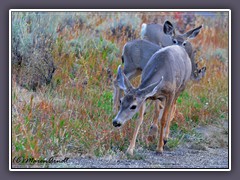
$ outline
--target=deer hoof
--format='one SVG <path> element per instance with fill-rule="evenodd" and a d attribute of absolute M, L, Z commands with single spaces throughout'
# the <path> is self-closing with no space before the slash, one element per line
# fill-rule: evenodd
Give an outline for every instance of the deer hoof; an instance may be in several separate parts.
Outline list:
<path fill-rule="evenodd" d="M 156 151 L 156 155 L 162 155 L 163 153 L 163 148 L 158 149 Z"/>
<path fill-rule="evenodd" d="M 163 155 L 163 152 L 159 151 L 155 151 L 157 152 L 155 154 L 159 156 L 159 155 Z"/>
<path fill-rule="evenodd" d="M 126 152 L 127 155 L 133 156 L 133 149 L 128 149 Z"/>

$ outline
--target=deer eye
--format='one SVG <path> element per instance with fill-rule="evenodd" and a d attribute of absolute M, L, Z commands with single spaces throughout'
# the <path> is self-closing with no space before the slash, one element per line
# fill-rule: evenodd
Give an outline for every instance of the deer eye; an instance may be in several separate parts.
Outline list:
<path fill-rule="evenodd" d="M 120 105 L 122 102 L 122 100 L 120 98 L 119 101 Z"/>
<path fill-rule="evenodd" d="M 137 106 L 136 105 L 132 105 L 130 108 L 131 110 L 135 110 Z"/>
<path fill-rule="evenodd" d="M 184 43 L 181 45 L 186 46 L 186 42 L 182 42 Z"/>
<path fill-rule="evenodd" d="M 177 40 L 175 39 L 171 40 L 173 41 L 173 44 L 177 44 Z"/>

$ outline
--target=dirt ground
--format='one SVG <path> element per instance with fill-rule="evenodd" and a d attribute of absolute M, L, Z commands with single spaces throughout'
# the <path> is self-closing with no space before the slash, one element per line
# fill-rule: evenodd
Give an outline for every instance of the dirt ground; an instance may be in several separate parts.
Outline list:
<path fill-rule="evenodd" d="M 143 168 L 160 169 L 164 168 L 173 169 L 177 169 L 181 168 L 188 169 L 192 168 L 197 169 L 199 168 L 204 169 L 229 169 L 229 164 L 228 133 L 228 121 L 221 121 L 216 125 L 204 126 L 196 127 L 194 135 L 186 135 L 184 142 L 180 144 L 175 148 L 171 150 L 166 147 L 162 155 L 157 155 L 153 149 L 149 149 L 137 146 L 134 157 L 130 157 L 125 155 L 125 153 L 120 151 L 116 153 L 110 154 L 99 158 L 88 155 L 84 155 L 77 157 L 70 157 L 68 161 L 64 163 L 58 163 L 41 166 L 37 165 L 29 166 L 22 167 L 18 165 L 13 165 L 13 168 L 76 168 L 83 169 L 81 168 L 101 169 L 114 169 Z"/>
<path fill-rule="evenodd" d="M 228 121 L 225 120 L 217 125 L 205 126 L 197 127 L 195 130 L 196 134 L 198 134 L 198 138 L 201 137 L 201 140 L 196 141 L 196 137 L 195 139 L 194 136 L 190 136 L 186 137 L 186 141 L 178 146 L 174 150 L 170 150 L 166 148 L 162 155 L 157 155 L 154 150 L 149 150 L 145 148 L 138 147 L 135 152 L 135 156 L 131 158 L 127 157 L 122 151 L 113 155 L 108 155 L 104 157 L 98 158 L 90 156 L 85 155 L 80 157 L 70 158 L 68 162 L 64 164 L 54 164 L 49 166 L 49 168 L 112 168 L 116 169 L 121 168 L 185 168 L 214 168 L 229 169 L 229 164 L 228 133 Z"/>

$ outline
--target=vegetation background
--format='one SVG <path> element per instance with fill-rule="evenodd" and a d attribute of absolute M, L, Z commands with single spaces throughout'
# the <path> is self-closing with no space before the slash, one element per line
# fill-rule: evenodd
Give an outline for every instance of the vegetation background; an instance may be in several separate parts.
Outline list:
<path fill-rule="evenodd" d="M 173 149 L 185 140 L 189 135 L 198 137 L 193 130 L 199 125 L 212 125 L 224 121 L 228 122 L 228 97 L 229 91 L 228 87 L 229 39 L 229 24 L 227 12 L 12 12 L 11 37 L 12 89 L 11 97 L 12 118 L 12 156 L 32 157 L 36 159 L 47 158 L 52 156 L 59 157 L 74 157 L 86 154 L 97 157 L 115 153 L 126 150 L 133 132 L 136 116 L 120 130 L 113 129 L 112 120 L 115 115 L 112 111 L 113 88 L 112 81 L 115 77 L 117 68 L 121 63 L 121 53 L 123 45 L 128 41 L 140 38 L 141 23 L 162 23 L 167 19 L 174 23 L 180 33 L 203 23 L 204 27 L 198 37 L 191 42 L 198 51 L 197 56 L 200 66 L 206 65 L 207 69 L 206 75 L 200 82 L 190 82 L 185 90 L 177 100 L 177 112 L 171 127 L 171 138 L 168 143 L 169 148 Z M 145 138 L 148 132 L 153 116 L 153 107 L 148 108 L 143 125 L 137 139 L 137 145 L 146 148 Z M 138 86 L 139 78 L 134 81 L 134 85 Z"/>

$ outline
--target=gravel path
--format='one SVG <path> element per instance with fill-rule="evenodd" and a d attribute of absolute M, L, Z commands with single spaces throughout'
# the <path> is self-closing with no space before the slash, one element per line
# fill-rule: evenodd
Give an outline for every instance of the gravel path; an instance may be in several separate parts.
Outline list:
<path fill-rule="evenodd" d="M 206 150 L 197 150 L 191 149 L 183 146 L 178 148 L 173 151 L 166 151 L 161 155 L 156 155 L 155 152 L 140 148 L 136 150 L 137 155 L 137 159 L 131 159 L 127 158 L 124 154 L 120 154 L 113 156 L 110 155 L 102 158 L 83 157 L 71 159 L 69 159 L 68 163 L 64 164 L 55 164 L 49 167 L 52 168 L 228 168 L 228 148 L 219 148 L 215 149 L 211 148 L 207 148 Z"/>
<path fill-rule="evenodd" d="M 197 133 L 193 136 L 185 136 L 185 141 L 176 148 L 172 150 L 165 148 L 163 154 L 157 155 L 154 150 L 149 150 L 149 149 L 138 146 L 134 153 L 134 157 L 127 157 L 124 153 L 119 151 L 109 154 L 104 157 L 99 158 L 88 155 L 84 155 L 77 157 L 70 157 L 68 161 L 64 163 L 49 164 L 48 167 L 31 166 L 27 166 L 27 168 L 89 168 L 93 169 L 108 168 L 114 169 L 125 168 L 149 168 L 153 169 L 168 168 L 175 168 L 173 169 L 182 168 L 186 169 L 191 168 L 195 168 L 207 169 L 211 168 L 228 169 L 229 165 L 228 132 L 228 121 L 224 121 L 223 123 L 217 126 L 211 126 L 199 127 L 194 130 Z M 19 168 L 20 166 L 16 164 L 15 168 Z M 196 137 L 200 137 L 200 141 Z"/>
<path fill-rule="evenodd" d="M 194 130 L 201 137 L 201 141 L 196 142 L 196 138 L 189 136 L 187 142 L 180 145 L 175 149 L 171 151 L 167 149 L 165 149 L 162 155 L 157 155 L 154 150 L 149 150 L 145 148 L 139 147 L 136 149 L 134 157 L 127 157 L 123 152 L 119 152 L 113 155 L 109 155 L 104 157 L 98 158 L 86 156 L 71 158 L 69 160 L 66 164 L 55 164 L 49 167 L 52 168 L 208 168 L 212 168 L 229 169 L 229 163 L 228 134 L 228 122 L 227 120 L 216 126 L 211 126 L 199 127 Z"/>
<path fill-rule="evenodd" d="M 128 158 L 123 152 L 119 152 L 113 155 L 109 155 L 101 158 L 97 158 L 89 156 L 85 156 L 72 158 L 69 159 L 68 163 L 64 164 L 55 164 L 49 167 L 52 168 L 185 168 L 183 169 L 190 168 L 214 168 L 227 169 L 229 168 L 228 131 L 228 120 L 220 121 L 218 125 L 211 125 L 203 127 L 199 127 L 194 130 L 203 140 L 196 142 L 196 140 L 193 136 L 188 137 L 188 141 L 180 145 L 175 149 L 171 151 L 167 149 L 165 149 L 162 155 L 156 155 L 155 151 L 144 148 L 139 147 L 136 149 L 134 157 Z"/>

